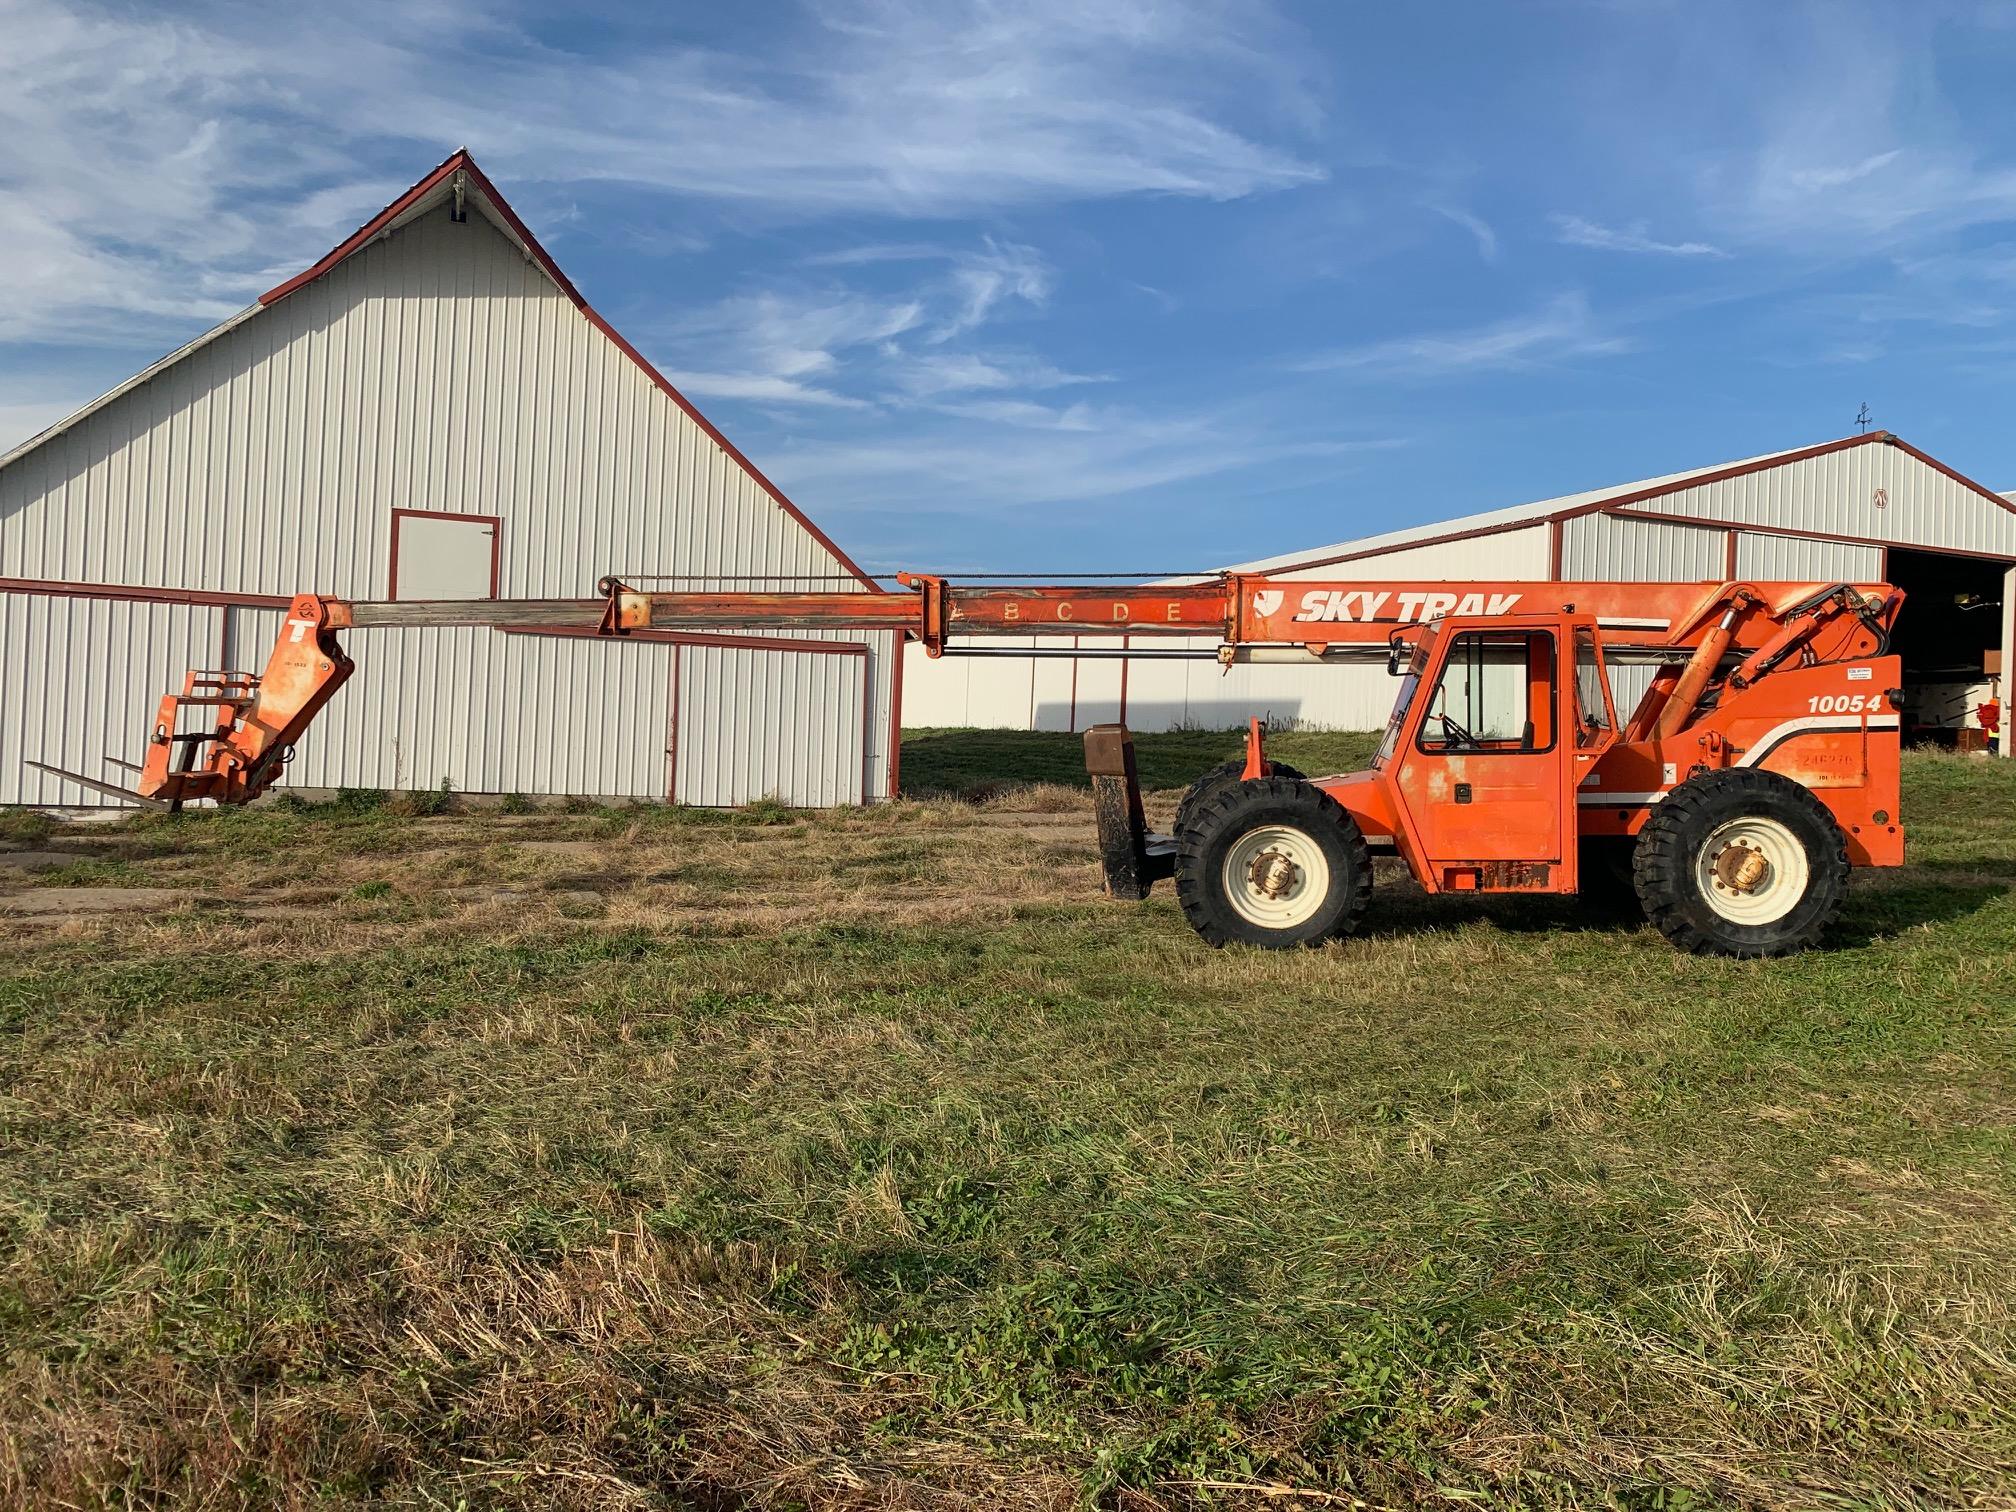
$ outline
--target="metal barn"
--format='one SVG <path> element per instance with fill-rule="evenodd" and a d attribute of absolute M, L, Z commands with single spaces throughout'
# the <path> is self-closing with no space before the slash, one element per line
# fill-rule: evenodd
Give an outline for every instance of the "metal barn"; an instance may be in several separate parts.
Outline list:
<path fill-rule="evenodd" d="M 1235 570 L 1314 580 L 1364 579 L 1685 581 L 1729 578 L 1892 582 L 1909 593 L 1896 640 L 1907 669 L 1907 724 L 1928 739 L 1963 726 L 2000 680 L 2016 655 L 2016 501 L 1989 491 L 1891 434 L 1874 431 L 1833 442 L 1532 503 L 1238 565 Z M 1074 730 L 1117 719 L 1141 730 L 1226 727 L 1256 716 L 1314 728 L 1369 729 L 1384 723 L 1393 694 L 1382 668 L 1363 666 L 1240 666 L 1224 671 L 1210 661 L 1115 658 L 1126 639 L 1083 637 L 1083 657 L 947 657 L 932 663 L 914 644 L 906 650 L 904 717 L 909 725 Z M 1618 676 L 1620 702 L 1633 703 L 1648 670 Z M 2006 719 L 2000 754 L 2010 754 Z"/>
<path fill-rule="evenodd" d="M 24 758 L 119 779 L 106 757 L 134 760 L 156 701 L 192 667 L 261 666 L 289 595 L 304 589 L 354 598 L 587 596 L 604 572 L 667 575 L 666 588 L 785 576 L 826 579 L 827 589 L 868 585 L 860 570 L 585 301 L 465 151 L 456 153 L 300 276 L 0 460 L 0 803 L 100 803 L 100 797 L 24 766 Z M 349 642 L 359 667 L 288 771 L 290 784 L 632 797 L 724 806 L 771 795 L 801 806 L 855 804 L 894 793 L 897 773 L 896 650 L 893 633 L 642 634 L 619 642 L 547 632 L 439 629 L 356 631 Z"/>

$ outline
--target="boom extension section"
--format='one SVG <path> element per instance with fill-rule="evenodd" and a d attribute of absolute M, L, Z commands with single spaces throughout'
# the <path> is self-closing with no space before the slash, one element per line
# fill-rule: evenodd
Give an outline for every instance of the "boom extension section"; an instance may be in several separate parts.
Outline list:
<path fill-rule="evenodd" d="M 1629 741 L 1670 740 L 1688 729 L 1706 703 L 1747 691 L 1784 669 L 1880 654 L 1901 596 L 1883 585 L 1539 582 L 1447 583 L 1390 580 L 1321 583 L 1233 573 L 1194 583 L 1113 587 L 1079 585 L 959 586 L 937 575 L 905 573 L 899 590 L 860 592 L 644 592 L 607 577 L 591 599 L 350 601 L 304 593 L 293 600 L 263 672 L 191 672 L 182 690 L 161 699 L 134 792 L 65 772 L 91 787 L 154 803 L 246 803 L 271 787 L 308 727 L 354 670 L 338 633 L 379 627 L 482 626 L 509 629 L 567 628 L 614 636 L 657 630 L 718 631 L 770 627 L 899 632 L 939 656 L 953 637 L 1115 635 L 1217 639 L 1222 663 L 1388 656 L 1397 668 L 1427 628 L 1456 622 L 1516 626 L 1535 616 L 1574 617 L 1609 661 L 1642 660 L 1661 666 L 1624 736 Z"/>

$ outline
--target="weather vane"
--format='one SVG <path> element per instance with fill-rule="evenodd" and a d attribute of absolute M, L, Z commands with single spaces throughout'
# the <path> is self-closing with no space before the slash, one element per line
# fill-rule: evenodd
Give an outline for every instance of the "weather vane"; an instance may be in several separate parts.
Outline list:
<path fill-rule="evenodd" d="M 1873 418 L 1866 401 L 1861 403 L 1856 418 L 1857 430 L 1865 433 Z"/>

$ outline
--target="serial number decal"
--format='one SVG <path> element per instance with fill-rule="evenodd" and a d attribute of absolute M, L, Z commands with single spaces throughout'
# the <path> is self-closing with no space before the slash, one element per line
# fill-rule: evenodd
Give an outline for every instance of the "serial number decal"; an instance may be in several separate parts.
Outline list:
<path fill-rule="evenodd" d="M 1809 711 L 1818 714 L 1841 713 L 1873 713 L 1885 708 L 1886 701 L 1882 694 L 1870 693 L 1866 694 L 1833 694 L 1817 695 L 1809 698 Z"/>

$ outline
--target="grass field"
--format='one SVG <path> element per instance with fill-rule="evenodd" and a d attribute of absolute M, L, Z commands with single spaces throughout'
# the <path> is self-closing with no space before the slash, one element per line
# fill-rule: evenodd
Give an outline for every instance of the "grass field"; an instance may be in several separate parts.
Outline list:
<path fill-rule="evenodd" d="M 1301 955 L 1208 951 L 1161 892 L 1145 907 L 1101 902 L 1082 794 L 989 790 L 1019 770 L 1070 779 L 1074 741 L 937 733 L 905 749 L 910 782 L 982 795 L 822 816 L 640 809 L 421 817 L 371 802 L 154 819 L 82 832 L 11 817 L 0 883 L 0 1222 L 0 1502 L 38 1506 L 789 1507 L 2011 1507 L 2016 1488 L 2016 764 L 1913 757 L 1906 771 L 1912 866 L 1860 879 L 1827 951 L 1784 963 L 1684 959 L 1643 927 L 1558 904 L 1443 906 L 1382 871 L 1368 936 Z M 1236 750 L 1236 736 L 1144 738 L 1150 779 L 1171 784 Z M 1311 770 L 1354 762 L 1363 738 L 1295 736 L 1277 754 Z"/>
<path fill-rule="evenodd" d="M 902 758 L 903 787 L 915 796 L 1007 793 L 1027 784 L 1054 784 L 1087 788 L 1082 738 L 1047 732 L 924 729 L 904 731 Z M 1244 754 L 1244 732 L 1190 731 L 1135 736 L 1140 780 L 1145 790 L 1181 790 L 1201 772 Z M 1270 732 L 1265 743 L 1270 756 L 1310 774 L 1355 770 L 1369 764 L 1379 738 L 1375 733 Z"/>

